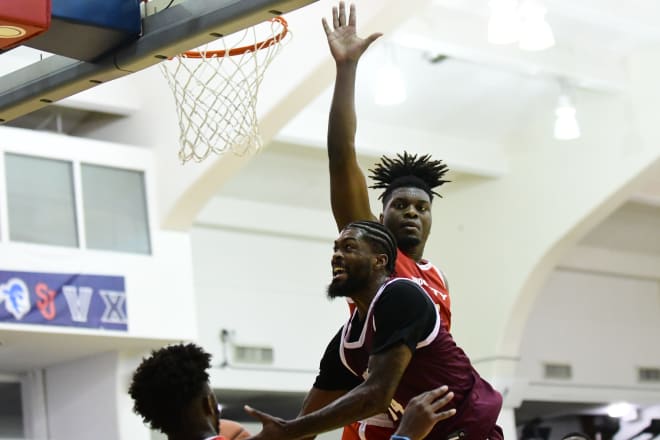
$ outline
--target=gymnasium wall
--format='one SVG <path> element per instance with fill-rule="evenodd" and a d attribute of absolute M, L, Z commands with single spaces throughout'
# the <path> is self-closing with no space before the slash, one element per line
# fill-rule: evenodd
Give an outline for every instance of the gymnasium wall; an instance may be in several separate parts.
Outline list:
<path fill-rule="evenodd" d="M 197 298 L 198 333 L 201 344 L 213 353 L 216 366 L 227 359 L 234 367 L 213 370 L 213 385 L 218 388 L 306 391 L 311 385 L 326 344 L 343 323 L 347 315 L 347 306 L 341 298 L 330 302 L 324 290 L 331 278 L 330 260 L 335 232 L 330 215 L 300 208 L 269 205 L 217 197 L 200 216 L 191 233 L 195 287 Z M 233 362 L 231 350 L 224 356 L 220 335 L 223 328 L 229 331 L 233 345 L 273 348 L 273 364 L 260 366 Z M 241 217 L 242 222 L 231 225 L 231 219 Z"/>
<path fill-rule="evenodd" d="M 518 380 L 526 382 L 523 398 L 533 400 L 545 400 L 597 402 L 626 401 L 641 404 L 657 402 L 660 395 L 660 384 L 645 383 L 638 380 L 637 367 L 660 367 L 660 352 L 656 349 L 660 336 L 660 280 L 563 268 L 554 270 L 538 295 L 528 320 L 522 339 Z M 544 378 L 543 363 L 566 364 L 571 366 L 573 378 L 565 379 Z"/>
<path fill-rule="evenodd" d="M 168 231 L 160 229 L 157 221 L 156 180 L 151 150 L 23 129 L 0 127 L 0 154 L 10 153 L 69 161 L 75 164 L 86 163 L 144 172 L 149 226 L 150 254 L 142 254 L 94 250 L 77 247 L 53 246 L 18 242 L 9 240 L 4 167 L 0 167 L 0 188 L 2 240 L 0 244 L 0 270 L 11 271 L 74 273 L 124 276 L 125 280 L 128 321 L 128 336 L 161 339 L 190 339 L 195 337 L 195 322 L 189 236 L 185 233 Z M 21 326 L 0 324 L 0 328 L 21 331 Z M 45 332 L 56 331 L 56 327 L 39 327 Z"/>

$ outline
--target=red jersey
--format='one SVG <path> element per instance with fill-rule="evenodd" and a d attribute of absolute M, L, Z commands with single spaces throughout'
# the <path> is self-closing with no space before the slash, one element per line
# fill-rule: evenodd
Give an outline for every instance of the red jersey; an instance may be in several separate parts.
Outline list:
<path fill-rule="evenodd" d="M 432 300 L 439 308 L 441 319 L 441 325 L 448 331 L 450 331 L 451 323 L 451 314 L 450 307 L 451 303 L 446 279 L 441 271 L 428 260 L 423 260 L 419 264 L 398 249 L 394 276 L 401 278 L 407 278 L 413 281 L 425 290 L 429 295 Z"/>
<path fill-rule="evenodd" d="M 451 323 L 451 312 L 450 308 L 451 304 L 448 288 L 448 284 L 444 275 L 439 269 L 427 260 L 418 263 L 397 249 L 397 255 L 393 277 L 410 279 L 424 289 L 432 300 L 437 306 L 439 310 L 441 319 L 441 325 L 445 330 L 450 331 Z M 349 307 L 351 315 L 355 309 L 355 304 L 348 298 Z"/>

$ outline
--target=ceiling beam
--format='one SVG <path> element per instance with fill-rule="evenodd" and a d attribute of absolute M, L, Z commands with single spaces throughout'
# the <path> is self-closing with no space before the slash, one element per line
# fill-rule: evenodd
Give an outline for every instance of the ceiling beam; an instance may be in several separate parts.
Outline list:
<path fill-rule="evenodd" d="M 509 171 L 509 161 L 502 145 L 495 142 L 489 142 L 446 136 L 438 133 L 405 127 L 400 125 L 394 126 L 361 118 L 356 139 L 356 146 L 360 154 L 377 158 L 383 155 L 394 155 L 401 152 L 401 145 L 407 145 L 406 149 L 412 153 L 431 153 L 442 158 L 454 172 L 486 178 L 499 178 Z M 327 115 L 307 110 L 289 122 L 275 137 L 275 141 L 309 148 L 326 149 Z M 419 146 L 420 150 L 416 151 L 414 146 Z"/>

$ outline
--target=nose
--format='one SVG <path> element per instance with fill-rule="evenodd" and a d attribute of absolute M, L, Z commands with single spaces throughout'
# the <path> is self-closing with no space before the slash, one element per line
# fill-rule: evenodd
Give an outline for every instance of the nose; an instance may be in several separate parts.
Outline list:
<path fill-rule="evenodd" d="M 412 205 L 412 204 L 408 206 L 404 212 L 404 216 L 410 218 L 415 218 L 419 215 L 418 214 L 417 210 L 414 205 Z"/>

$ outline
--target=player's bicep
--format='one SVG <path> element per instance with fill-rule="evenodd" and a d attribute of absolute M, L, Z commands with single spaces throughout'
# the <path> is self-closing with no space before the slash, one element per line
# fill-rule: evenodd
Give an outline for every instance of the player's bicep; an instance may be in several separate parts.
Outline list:
<path fill-rule="evenodd" d="M 340 164 L 330 164 L 331 204 L 334 217 L 339 230 L 343 229 L 350 222 L 361 220 L 377 220 L 371 211 L 368 195 L 367 184 L 366 179 L 355 159 L 342 161 Z"/>

